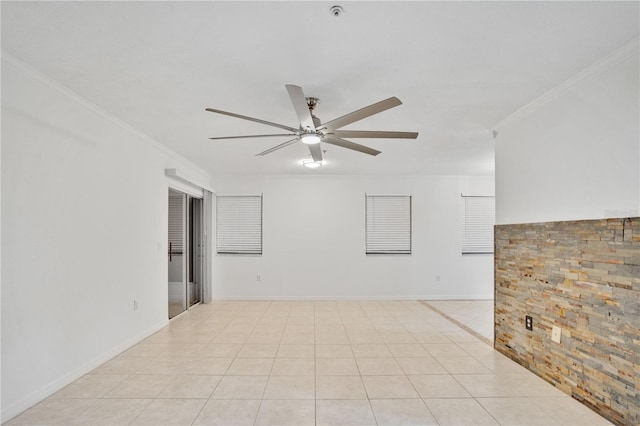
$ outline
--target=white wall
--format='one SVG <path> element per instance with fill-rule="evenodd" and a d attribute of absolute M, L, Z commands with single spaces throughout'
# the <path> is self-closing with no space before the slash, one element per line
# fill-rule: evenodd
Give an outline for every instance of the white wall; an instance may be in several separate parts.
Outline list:
<path fill-rule="evenodd" d="M 638 44 L 635 40 L 542 98 L 523 109 L 496 127 L 496 222 L 500 224 L 637 216 L 640 212 L 640 132 Z"/>
<path fill-rule="evenodd" d="M 439 177 L 418 176 L 406 177 L 355 177 L 311 175 L 307 176 L 291 176 L 221 177 L 213 180 L 219 195 L 263 193 L 263 255 L 259 257 L 216 255 L 214 259 L 213 296 L 220 298 L 493 298 L 493 255 L 461 255 L 459 215 L 462 193 L 473 195 L 493 195 L 493 178 Z M 366 256 L 364 252 L 364 194 L 401 194 L 413 196 L 413 254 L 409 256 Z"/>
<path fill-rule="evenodd" d="M 2 57 L 2 420 L 6 420 L 167 323 L 167 212 L 168 180 L 164 174 L 164 168 L 178 168 L 209 183 L 208 176 L 147 138 L 113 119 L 90 104 L 11 58 Z M 138 300 L 138 311 L 133 310 L 133 299 Z"/>

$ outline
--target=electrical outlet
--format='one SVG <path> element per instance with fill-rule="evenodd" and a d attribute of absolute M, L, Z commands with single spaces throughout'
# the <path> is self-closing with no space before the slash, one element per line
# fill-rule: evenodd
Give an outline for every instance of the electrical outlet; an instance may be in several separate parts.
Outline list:
<path fill-rule="evenodd" d="M 527 315 L 525 318 L 525 325 L 526 329 L 532 331 L 533 329 L 533 324 L 532 317 Z"/>
<path fill-rule="evenodd" d="M 133 310 L 136 311 L 138 310 L 138 304 L 137 300 L 134 299 L 133 302 Z"/>
<path fill-rule="evenodd" d="M 435 278 L 436 281 L 440 281 L 440 275 L 436 275 Z"/>
<path fill-rule="evenodd" d="M 562 329 L 561 328 L 557 326 L 553 326 L 552 329 L 552 331 L 551 338 L 553 342 L 560 343 L 561 341 L 561 333 Z"/>
<path fill-rule="evenodd" d="M 258 274 L 256 277 L 257 282 L 258 281 L 261 281 L 261 275 Z"/>

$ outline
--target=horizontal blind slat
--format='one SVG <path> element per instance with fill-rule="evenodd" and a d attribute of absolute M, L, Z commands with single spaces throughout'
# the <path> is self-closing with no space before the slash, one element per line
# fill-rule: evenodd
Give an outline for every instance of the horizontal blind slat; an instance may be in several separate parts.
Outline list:
<path fill-rule="evenodd" d="M 464 197 L 464 208 L 461 222 L 462 242 L 462 253 L 493 253 L 494 249 L 494 243 L 493 228 L 495 224 L 495 197 Z"/>
<path fill-rule="evenodd" d="M 185 198 L 183 195 L 177 196 L 172 196 L 170 195 L 168 199 L 168 240 L 171 244 L 171 250 L 173 254 L 179 254 L 183 253 L 184 247 L 184 227 L 185 205 Z"/>
<path fill-rule="evenodd" d="M 366 254 L 411 254 L 411 196 L 366 196 Z"/>
<path fill-rule="evenodd" d="M 217 254 L 262 254 L 262 196 L 216 196 Z"/>

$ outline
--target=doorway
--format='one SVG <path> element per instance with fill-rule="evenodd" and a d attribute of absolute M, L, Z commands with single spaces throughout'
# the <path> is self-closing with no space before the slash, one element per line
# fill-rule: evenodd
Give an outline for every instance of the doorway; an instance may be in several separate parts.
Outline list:
<path fill-rule="evenodd" d="M 168 315 L 169 320 L 202 301 L 203 251 L 203 199 L 169 188 L 168 199 Z"/>

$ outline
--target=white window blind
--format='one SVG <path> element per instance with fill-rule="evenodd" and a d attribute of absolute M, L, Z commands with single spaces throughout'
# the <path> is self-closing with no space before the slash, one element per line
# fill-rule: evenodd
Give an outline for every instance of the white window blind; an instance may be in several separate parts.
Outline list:
<path fill-rule="evenodd" d="M 463 196 L 464 203 L 461 221 L 462 233 L 462 254 L 481 253 L 494 253 L 494 233 L 493 233 L 495 222 L 495 197 L 491 196 Z"/>
<path fill-rule="evenodd" d="M 262 254 L 262 195 L 256 196 L 216 196 L 216 203 L 217 254 Z"/>
<path fill-rule="evenodd" d="M 168 240 L 171 246 L 171 252 L 174 254 L 182 254 L 184 249 L 184 227 L 185 205 L 185 196 L 182 194 L 170 194 L 168 198 L 169 209 L 168 210 L 169 217 L 168 218 Z"/>
<path fill-rule="evenodd" d="M 366 195 L 366 254 L 411 254 L 411 196 L 384 196 Z"/>

